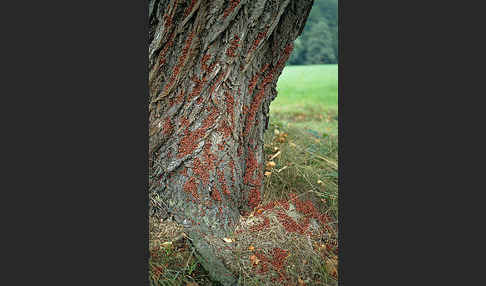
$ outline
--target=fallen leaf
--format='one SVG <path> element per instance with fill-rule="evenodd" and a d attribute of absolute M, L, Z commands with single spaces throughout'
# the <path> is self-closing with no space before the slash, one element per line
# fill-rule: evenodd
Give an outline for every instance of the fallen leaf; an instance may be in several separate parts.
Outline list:
<path fill-rule="evenodd" d="M 255 250 L 254 249 L 254 246 L 252 245 L 251 245 L 247 248 L 251 251 Z"/>
<path fill-rule="evenodd" d="M 173 242 L 165 242 L 161 244 L 163 247 L 167 247 L 173 244 L 171 243 Z"/>
<path fill-rule="evenodd" d="M 278 129 L 275 129 L 274 132 L 274 134 L 278 136 L 279 134 L 280 133 Z"/>
<path fill-rule="evenodd" d="M 250 258 L 251 262 L 255 265 L 256 265 L 261 261 L 254 255 L 250 256 Z"/>
<path fill-rule="evenodd" d="M 272 173 L 273 172 L 265 171 L 264 175 L 267 177 L 269 177 Z"/>
<path fill-rule="evenodd" d="M 225 242 L 230 243 L 234 241 L 230 238 L 228 238 L 224 237 L 226 238 L 222 238 Z"/>
<path fill-rule="evenodd" d="M 299 286 L 305 286 L 305 284 L 303 280 L 302 280 L 299 276 L 298 281 Z"/>
<path fill-rule="evenodd" d="M 297 145 L 291 142 L 289 142 L 289 144 L 290 146 L 295 148 L 296 146 Z"/>
<path fill-rule="evenodd" d="M 317 180 L 317 184 L 324 184 L 323 181 L 319 180 Z"/>
<path fill-rule="evenodd" d="M 268 161 L 266 165 L 267 169 L 270 169 L 276 166 L 276 163 L 273 161 Z"/>
<path fill-rule="evenodd" d="M 185 285 L 187 286 L 199 286 L 199 284 L 195 282 L 190 282 Z"/>

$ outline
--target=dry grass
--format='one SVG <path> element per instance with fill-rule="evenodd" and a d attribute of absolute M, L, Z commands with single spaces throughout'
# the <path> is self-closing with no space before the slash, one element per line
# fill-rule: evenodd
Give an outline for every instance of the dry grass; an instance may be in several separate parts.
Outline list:
<path fill-rule="evenodd" d="M 330 227 L 327 231 L 316 219 L 311 219 L 307 233 L 289 232 L 283 225 L 279 214 L 284 213 L 296 222 L 302 223 L 304 216 L 296 211 L 294 205 L 290 203 L 288 211 L 280 206 L 264 211 L 255 215 L 243 218 L 237 229 L 237 233 L 232 251 L 232 258 L 228 264 L 231 269 L 240 276 L 240 285 L 337 285 L 336 277 L 337 273 L 337 257 L 333 250 L 330 241 L 332 237 L 336 237 L 335 227 Z M 254 229 L 265 224 L 265 219 L 270 223 L 259 231 Z M 275 257 L 279 251 L 283 253 L 282 257 Z"/>
<path fill-rule="evenodd" d="M 149 247 L 150 251 L 149 266 L 149 275 L 150 285 L 160 285 L 167 286 L 184 285 L 192 283 L 198 283 L 192 285 L 213 285 L 207 273 L 202 267 L 194 256 L 183 232 L 183 227 L 171 221 L 162 221 L 152 216 L 149 221 Z"/>
<path fill-rule="evenodd" d="M 279 153 L 279 155 L 272 160 L 275 164 L 265 182 L 265 189 L 263 199 L 264 203 L 281 199 L 289 199 L 289 194 L 293 192 L 298 194 L 302 194 L 312 200 L 320 209 L 324 209 L 337 219 L 338 215 L 338 138 L 334 134 L 323 137 L 310 131 L 295 127 L 291 127 L 278 121 L 271 124 L 265 136 L 265 151 L 268 159 Z"/>

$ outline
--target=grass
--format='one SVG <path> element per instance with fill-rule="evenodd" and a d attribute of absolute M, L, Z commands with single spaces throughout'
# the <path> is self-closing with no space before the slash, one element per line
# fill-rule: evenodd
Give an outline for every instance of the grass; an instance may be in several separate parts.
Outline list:
<path fill-rule="evenodd" d="M 267 161 L 275 163 L 268 166 L 264 182 L 262 205 L 271 202 L 290 199 L 290 193 L 294 193 L 303 201 L 310 201 L 323 214 L 332 219 L 332 227 L 330 231 L 319 231 L 318 235 L 308 236 L 286 232 L 277 218 L 279 208 L 264 210 L 257 208 L 253 216 L 242 218 L 241 224 L 243 232 L 234 236 L 238 246 L 232 250 L 234 271 L 240 278 L 240 285 L 273 285 L 271 278 L 275 278 L 276 272 L 268 271 L 266 275 L 255 272 L 261 265 L 254 266 L 254 255 L 257 251 L 271 258 L 273 248 L 278 247 L 288 251 L 283 268 L 292 285 L 337 285 L 336 275 L 338 250 L 329 246 L 330 241 L 337 242 L 338 194 L 338 146 L 337 65 L 316 65 L 314 66 L 289 66 L 285 68 L 277 87 L 279 95 L 269 108 L 271 113 L 269 128 L 265 135 L 264 151 Z M 152 285 L 217 285 L 209 279 L 208 275 L 194 256 L 188 242 L 180 234 L 183 228 L 171 222 L 162 222 L 152 218 L 150 222 L 150 279 Z M 249 227 L 262 223 L 263 217 L 270 217 L 271 225 L 260 232 L 248 232 Z M 304 217 L 300 216 L 295 218 L 298 223 Z M 247 250 L 250 245 L 256 248 L 251 251 Z M 277 281 L 275 285 L 284 285 Z"/>
<path fill-rule="evenodd" d="M 328 203 L 325 207 L 330 207 L 337 219 L 338 172 L 338 65 L 307 65 L 305 66 L 286 66 L 277 84 L 278 96 L 270 105 L 270 125 L 265 135 L 265 153 L 270 154 L 279 148 L 281 155 L 275 160 L 276 164 L 275 169 L 280 170 L 286 166 L 288 166 L 283 172 L 275 172 L 266 180 L 264 200 L 270 200 L 285 196 L 290 190 L 297 190 L 314 193 L 318 197 L 326 199 Z M 282 133 L 288 135 L 284 141 L 289 143 L 276 146 L 275 137 Z"/>
<path fill-rule="evenodd" d="M 301 129 L 295 126 L 288 127 L 283 123 L 275 120 L 270 123 L 269 130 L 265 136 L 265 153 L 268 159 L 278 153 L 280 154 L 273 161 L 276 165 L 270 170 L 271 174 L 265 178 L 265 186 L 263 198 L 263 202 L 268 202 L 280 199 L 289 199 L 288 194 L 292 192 L 310 194 L 327 202 L 319 207 L 330 210 L 337 220 L 338 214 L 338 140 L 337 136 L 331 135 L 322 137 Z"/>
<path fill-rule="evenodd" d="M 270 104 L 270 116 L 277 121 L 287 124 L 293 125 L 301 129 L 305 129 L 312 130 L 321 134 L 328 134 L 337 135 L 338 95 L 338 65 L 308 65 L 306 66 L 286 66 L 277 84 L 278 97 Z"/>
<path fill-rule="evenodd" d="M 149 268 L 149 277 L 150 285 L 163 286 L 192 285 L 190 283 L 198 283 L 193 285 L 213 285 L 208 274 L 193 254 L 187 241 L 182 234 L 183 227 L 173 222 L 166 221 L 162 222 L 152 216 L 149 221 L 149 247 L 150 251 Z"/>

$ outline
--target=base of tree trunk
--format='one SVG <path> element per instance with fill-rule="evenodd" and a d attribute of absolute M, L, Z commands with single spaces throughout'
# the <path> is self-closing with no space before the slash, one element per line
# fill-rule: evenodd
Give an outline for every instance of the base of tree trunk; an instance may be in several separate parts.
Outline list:
<path fill-rule="evenodd" d="M 189 232 L 188 234 L 191 240 L 192 247 L 194 248 L 196 257 L 204 268 L 208 271 L 211 280 L 216 281 L 220 283 L 225 286 L 234 286 L 238 285 L 237 280 L 234 275 L 224 264 L 223 259 L 216 254 L 218 250 L 211 246 L 205 238 L 195 232 Z"/>

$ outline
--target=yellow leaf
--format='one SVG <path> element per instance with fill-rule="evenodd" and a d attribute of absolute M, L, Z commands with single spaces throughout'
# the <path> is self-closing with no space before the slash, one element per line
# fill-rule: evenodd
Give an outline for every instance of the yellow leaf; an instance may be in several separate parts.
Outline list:
<path fill-rule="evenodd" d="M 255 250 L 254 249 L 254 246 L 252 245 L 251 245 L 247 248 L 251 251 Z"/>
<path fill-rule="evenodd" d="M 234 241 L 230 238 L 228 238 L 224 237 L 226 238 L 222 238 L 225 242 L 230 243 Z"/>
<path fill-rule="evenodd" d="M 267 171 L 263 174 L 267 177 L 268 177 L 273 173 L 271 172 Z"/>
<path fill-rule="evenodd" d="M 268 161 L 266 165 L 268 170 L 269 169 L 270 169 L 276 166 L 276 163 L 273 161 L 269 161 L 269 163 Z"/>
<path fill-rule="evenodd" d="M 171 243 L 173 242 L 165 242 L 161 244 L 163 247 L 167 247 L 173 244 Z"/>

